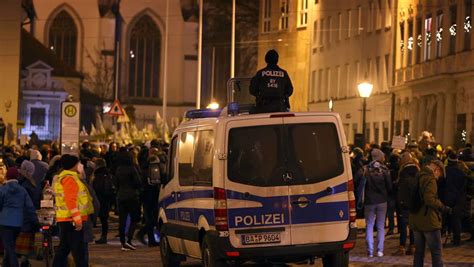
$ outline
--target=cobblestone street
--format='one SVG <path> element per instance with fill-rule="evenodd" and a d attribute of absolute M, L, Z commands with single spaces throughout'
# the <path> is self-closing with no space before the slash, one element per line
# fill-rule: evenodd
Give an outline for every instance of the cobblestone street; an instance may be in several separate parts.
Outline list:
<path fill-rule="evenodd" d="M 137 250 L 122 252 L 120 249 L 120 242 L 116 236 L 117 230 L 117 224 L 112 222 L 109 237 L 110 239 L 108 245 L 100 245 L 92 244 L 89 246 L 90 256 L 90 265 L 94 267 L 112 266 L 125 267 L 150 267 L 161 266 L 159 247 L 151 248 L 145 247 L 137 241 L 133 242 L 137 245 Z M 365 235 L 360 232 L 356 247 L 352 252 L 350 258 L 350 266 L 382 266 L 386 267 L 391 266 L 395 267 L 400 266 L 412 266 L 412 256 L 392 256 L 390 255 L 398 249 L 398 235 L 387 236 L 385 244 L 385 256 L 381 257 L 367 258 L 365 250 Z M 445 248 L 443 251 L 443 257 L 445 262 L 445 266 L 474 267 L 474 242 L 466 242 L 464 241 L 460 247 L 452 248 Z M 189 267 L 201 267 L 199 260 L 189 259 L 181 265 Z M 427 257 L 425 261 L 425 266 L 431 266 L 429 253 L 427 250 Z M 44 266 L 43 262 L 39 261 L 32 261 L 32 266 Z M 317 260 L 315 266 L 322 266 L 321 260 Z M 467 233 L 462 237 L 465 241 L 469 236 Z M 294 266 L 311 266 L 309 265 L 291 265 Z M 254 264 L 249 264 L 245 266 L 257 266 Z M 95 232 L 99 232 L 99 228 L 95 228 Z"/>
<path fill-rule="evenodd" d="M 149 266 L 161 266 L 160 261 L 159 248 L 147 248 L 139 245 L 138 251 L 132 251 L 124 252 L 120 251 L 119 239 L 115 238 L 107 245 L 90 245 L 91 262 L 92 266 L 138 266 L 142 267 Z M 412 256 L 392 256 L 390 255 L 398 249 L 398 235 L 393 235 L 386 238 L 385 251 L 386 256 L 379 258 L 367 258 L 365 250 L 365 234 L 359 234 L 356 248 L 351 252 L 351 266 L 412 266 Z M 453 248 L 447 248 L 443 250 L 445 263 L 446 266 L 464 266 L 462 267 L 474 266 L 474 242 L 464 242 L 461 247 Z M 190 259 L 182 266 L 195 267 L 200 267 L 199 261 Z M 431 266 L 429 252 L 425 261 L 425 266 Z M 320 260 L 316 262 L 316 266 L 322 266 Z M 464 235 L 462 239 L 467 239 L 470 235 Z"/>

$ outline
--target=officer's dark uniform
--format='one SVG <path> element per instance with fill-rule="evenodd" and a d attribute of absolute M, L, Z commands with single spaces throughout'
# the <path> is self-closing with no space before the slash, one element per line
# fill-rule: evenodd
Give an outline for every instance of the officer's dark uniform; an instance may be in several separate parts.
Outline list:
<path fill-rule="evenodd" d="M 290 107 L 289 100 L 289 96 L 291 96 L 293 91 L 293 87 L 290 79 L 288 73 L 277 65 L 278 59 L 278 54 L 275 50 L 271 50 L 266 53 L 265 59 L 267 63 L 267 67 L 258 71 L 251 81 L 250 88 L 250 94 L 256 97 L 256 108 L 255 112 L 259 113 L 272 112 L 280 112 L 289 111 Z"/>

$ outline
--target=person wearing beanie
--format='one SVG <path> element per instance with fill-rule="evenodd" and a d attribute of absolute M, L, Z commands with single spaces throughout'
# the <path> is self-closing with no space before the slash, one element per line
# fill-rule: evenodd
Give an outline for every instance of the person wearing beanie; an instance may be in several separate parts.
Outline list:
<path fill-rule="evenodd" d="M 364 192 L 359 194 L 364 196 L 361 203 L 357 204 L 364 204 L 364 215 L 366 222 L 366 237 L 367 253 L 369 257 L 373 257 L 375 252 L 378 257 L 384 256 L 385 223 L 389 194 L 392 190 L 392 183 L 390 171 L 385 164 L 385 155 L 380 149 L 374 148 L 371 152 L 372 161 L 367 165 L 362 168 L 356 176 L 356 180 L 361 181 L 357 183 L 362 186 L 357 189 Z M 374 224 L 377 228 L 377 250 L 374 251 Z"/>
<path fill-rule="evenodd" d="M 33 180 L 33 175 L 35 171 L 35 167 L 33 163 L 32 162 L 28 160 L 24 160 L 21 164 L 19 171 L 20 175 L 21 176 L 17 179 L 19 180 L 19 184 L 25 188 L 29 195 L 36 209 L 40 208 L 41 195 L 42 195 L 41 185 L 38 185 L 34 179 Z"/>
<path fill-rule="evenodd" d="M 293 92 L 293 87 L 290 79 L 288 73 L 277 65 L 279 56 L 276 50 L 271 49 L 266 53 L 265 58 L 267 65 L 266 67 L 258 71 L 251 81 L 249 90 L 251 95 L 255 96 L 256 100 L 256 107 L 255 112 L 259 113 L 272 112 L 282 112 L 289 111 L 290 108 L 289 99 Z"/>
<path fill-rule="evenodd" d="M 36 226 L 38 222 L 35 209 L 27 191 L 18 182 L 19 174 L 15 167 L 10 167 L 7 171 L 7 180 L 5 185 L 0 187 L 0 236 L 4 246 L 5 253 L 2 266 L 10 266 L 15 267 L 19 266 L 16 249 L 16 241 L 22 227 L 25 222 L 33 222 Z"/>
<path fill-rule="evenodd" d="M 65 154 L 60 159 L 63 170 L 59 174 L 57 179 L 53 183 L 53 189 L 55 193 L 56 213 L 56 217 L 60 230 L 60 242 L 58 251 L 55 255 L 53 262 L 53 267 L 67 266 L 67 261 L 68 255 L 72 252 L 76 267 L 84 267 L 88 266 L 87 254 L 87 247 L 84 241 L 84 236 L 83 223 L 88 220 L 88 216 L 94 212 L 92 198 L 87 188 L 80 179 L 78 172 L 78 167 L 79 159 L 77 156 Z"/>
<path fill-rule="evenodd" d="M 49 167 L 47 163 L 43 161 L 42 162 L 43 157 L 40 151 L 32 149 L 30 152 L 30 161 L 34 164 L 35 168 L 35 170 L 32 176 L 32 177 L 37 185 L 41 185 L 37 189 L 41 191 L 41 186 L 43 184 L 46 174 L 48 171 Z"/>
<path fill-rule="evenodd" d="M 448 226 L 453 234 L 452 246 L 459 246 L 461 242 L 462 221 L 463 215 L 463 207 L 465 207 L 467 199 L 467 186 L 468 178 L 464 170 L 460 167 L 457 153 L 450 153 L 448 157 L 448 163 L 446 167 L 446 175 L 444 204 L 452 208 L 452 213 L 447 216 Z"/>

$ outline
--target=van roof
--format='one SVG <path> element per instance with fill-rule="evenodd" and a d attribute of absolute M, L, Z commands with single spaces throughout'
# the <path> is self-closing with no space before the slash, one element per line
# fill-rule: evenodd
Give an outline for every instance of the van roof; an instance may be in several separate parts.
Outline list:
<path fill-rule="evenodd" d="M 205 114 L 206 111 L 209 111 L 210 117 L 203 116 L 196 118 L 191 118 L 187 117 L 188 120 L 186 120 L 178 126 L 178 129 L 208 125 L 216 124 L 222 122 L 226 122 L 234 120 L 249 120 L 266 118 L 285 117 L 292 117 L 315 116 L 328 116 L 335 117 L 339 118 L 339 114 L 334 112 L 287 112 L 265 113 L 258 113 L 254 114 L 244 113 L 240 113 L 236 115 L 229 115 L 226 107 L 219 112 L 219 110 L 202 109 L 198 110 L 193 110 Z"/>

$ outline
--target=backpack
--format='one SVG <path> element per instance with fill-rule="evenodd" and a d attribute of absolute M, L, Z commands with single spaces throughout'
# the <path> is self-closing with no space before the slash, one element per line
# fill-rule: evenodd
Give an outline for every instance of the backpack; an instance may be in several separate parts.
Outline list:
<path fill-rule="evenodd" d="M 113 196 L 116 189 L 111 176 L 107 173 L 102 173 L 100 174 L 96 174 L 94 179 L 93 182 L 93 188 L 96 192 L 100 194 L 108 197 L 112 197 Z"/>
<path fill-rule="evenodd" d="M 408 209 L 411 213 L 415 213 L 419 211 L 423 203 L 421 196 L 420 188 L 419 183 L 419 175 L 418 173 L 414 176 L 400 176 L 399 185 L 399 203 L 403 209 Z"/>
<path fill-rule="evenodd" d="M 161 183 L 161 163 L 158 157 L 153 157 L 150 161 L 149 165 L 148 184 L 151 185 L 160 185 Z"/>

